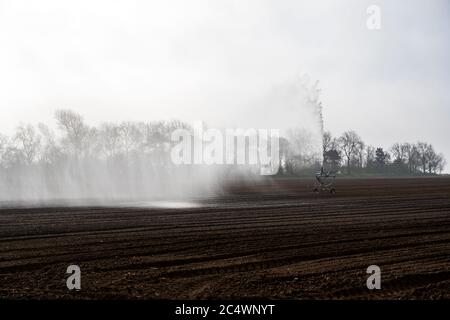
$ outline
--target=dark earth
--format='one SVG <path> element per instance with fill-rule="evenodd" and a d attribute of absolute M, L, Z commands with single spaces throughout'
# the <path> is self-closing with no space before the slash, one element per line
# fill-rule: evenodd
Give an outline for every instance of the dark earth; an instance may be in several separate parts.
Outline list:
<path fill-rule="evenodd" d="M 257 181 L 230 184 L 219 197 L 200 200 L 200 207 L 178 209 L 131 207 L 72 207 L 8 208 L 0 209 L 0 299 L 231 299 L 254 298 L 295 299 L 450 299 L 450 177 L 429 178 L 337 179 L 336 194 L 312 193 L 313 180 L 270 178 Z M 81 291 L 69 291 L 66 286 L 66 269 L 71 263 L 81 267 Z M 368 290 L 366 268 L 374 264 L 381 268 L 381 290 Z"/>

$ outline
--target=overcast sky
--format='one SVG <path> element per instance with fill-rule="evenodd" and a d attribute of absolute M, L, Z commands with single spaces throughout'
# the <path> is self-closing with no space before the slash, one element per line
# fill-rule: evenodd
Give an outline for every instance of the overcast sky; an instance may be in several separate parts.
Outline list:
<path fill-rule="evenodd" d="M 56 108 L 71 108 L 83 114 L 88 122 L 180 118 L 188 121 L 203 120 L 220 125 L 238 124 L 242 114 L 259 119 L 268 118 L 264 105 L 256 105 L 275 87 L 291 81 L 303 73 L 320 82 L 325 128 L 337 135 L 348 129 L 355 129 L 368 144 L 388 147 L 394 142 L 425 140 L 431 143 L 450 160 L 450 42 L 450 4 L 449 0 L 355 1 L 218 0 L 188 1 L 122 1 L 0 0 L 0 132 L 9 133 L 21 122 L 51 122 Z M 381 7 L 381 30 L 369 30 L 366 25 L 368 6 L 373 4 Z"/>

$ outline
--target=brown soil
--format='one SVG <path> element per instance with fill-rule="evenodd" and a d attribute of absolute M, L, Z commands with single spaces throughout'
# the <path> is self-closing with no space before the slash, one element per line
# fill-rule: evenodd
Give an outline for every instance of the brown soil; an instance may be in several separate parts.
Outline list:
<path fill-rule="evenodd" d="M 17 208 L 0 210 L 0 298 L 52 299 L 57 298 L 96 299 L 184 299 L 210 298 L 230 299 L 253 298 L 308 299 L 450 299 L 450 178 L 406 178 L 402 179 L 341 179 L 337 181 L 337 194 L 312 194 L 312 180 L 288 179 L 269 179 L 230 186 L 223 196 L 202 201 L 203 207 L 186 209 L 90 207 Z M 72 264 L 80 265 L 82 274 L 82 291 L 69 291 L 66 287 L 66 267 Z M 381 290 L 368 290 L 366 286 L 366 268 L 373 263 L 381 268 Z"/>

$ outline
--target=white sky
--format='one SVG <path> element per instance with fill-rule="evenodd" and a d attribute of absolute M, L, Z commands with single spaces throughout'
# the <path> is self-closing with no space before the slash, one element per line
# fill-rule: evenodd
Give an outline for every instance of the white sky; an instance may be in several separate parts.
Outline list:
<path fill-rule="evenodd" d="M 56 108 L 70 108 L 83 114 L 88 122 L 178 118 L 189 121 L 202 120 L 221 125 L 233 125 L 243 117 L 268 118 L 263 106 L 255 106 L 273 87 L 290 81 L 301 73 L 320 81 L 326 129 L 337 135 L 348 129 L 355 129 L 367 143 L 388 148 L 393 142 L 424 140 L 430 142 L 450 160 L 450 89 L 450 2 L 443 0 L 364 1 L 358 0 L 336 1 L 255 0 L 125 1 L 0 0 L 0 132 L 9 133 L 21 122 L 51 122 Z M 372 4 L 380 5 L 382 30 L 371 31 L 366 28 L 366 8 Z"/>

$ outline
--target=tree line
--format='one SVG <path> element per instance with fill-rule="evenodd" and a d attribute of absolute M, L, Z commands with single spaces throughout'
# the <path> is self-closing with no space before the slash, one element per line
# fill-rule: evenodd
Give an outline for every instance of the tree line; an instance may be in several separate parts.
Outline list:
<path fill-rule="evenodd" d="M 155 165 L 168 163 L 167 154 L 170 144 L 170 135 L 176 128 L 189 128 L 188 124 L 175 120 L 171 121 L 139 122 L 103 123 L 97 127 L 90 126 L 85 123 L 82 116 L 70 110 L 59 110 L 54 114 L 60 134 L 56 134 L 46 125 L 41 123 L 37 126 L 21 124 L 11 138 L 0 134 L 0 167 L 8 169 L 26 165 L 40 164 L 51 165 L 71 159 L 79 160 L 94 159 L 113 161 L 125 160 L 130 161 L 139 155 L 144 154 L 151 158 L 149 163 Z"/>
<path fill-rule="evenodd" d="M 169 121 L 139 122 L 104 123 L 96 127 L 90 126 L 85 123 L 82 116 L 70 110 L 57 110 L 55 116 L 58 130 L 58 134 L 42 123 L 37 126 L 21 124 L 10 138 L 0 134 L 0 169 L 11 177 L 16 173 L 22 173 L 24 168 L 29 167 L 47 168 L 50 176 L 59 174 L 57 168 L 68 167 L 75 175 L 77 166 L 84 163 L 106 163 L 116 175 L 137 167 L 154 175 L 159 171 L 170 171 L 175 170 L 170 158 L 170 151 L 172 146 L 171 133 L 178 128 L 192 130 L 189 124 L 176 120 Z M 291 175 L 302 173 L 310 174 L 324 165 L 329 170 L 346 174 L 399 174 L 403 175 L 438 174 L 442 172 L 446 163 L 444 156 L 436 151 L 430 143 L 423 142 L 411 143 L 395 143 L 388 149 L 367 145 L 355 131 L 348 131 L 337 137 L 333 137 L 330 132 L 323 133 L 323 163 L 321 152 L 316 152 L 317 141 L 312 138 L 310 133 L 301 129 L 289 130 L 287 137 L 280 139 L 280 153 L 281 163 L 280 174 Z"/>
<path fill-rule="evenodd" d="M 333 137 L 330 132 L 325 132 L 323 136 L 323 148 L 324 164 L 334 171 L 340 171 L 346 174 L 387 174 L 410 175 L 423 175 L 440 174 L 445 169 L 446 161 L 442 153 L 437 153 L 434 148 L 430 143 L 420 141 L 415 143 L 395 143 L 387 150 L 382 147 L 375 147 L 371 145 L 367 145 L 355 131 L 347 131 L 338 137 Z"/>
<path fill-rule="evenodd" d="M 158 197 L 162 196 L 193 195 L 197 192 L 207 192 L 214 187 L 214 181 L 208 177 L 203 168 L 176 167 L 170 159 L 171 141 L 171 134 L 175 129 L 189 127 L 186 123 L 176 120 L 168 121 L 105 123 L 93 127 L 86 123 L 81 115 L 70 110 L 58 110 L 55 114 L 57 129 L 53 130 L 45 124 L 35 126 L 28 124 L 20 124 L 12 136 L 0 135 L 0 201 L 64 199 L 110 199 Z"/>

